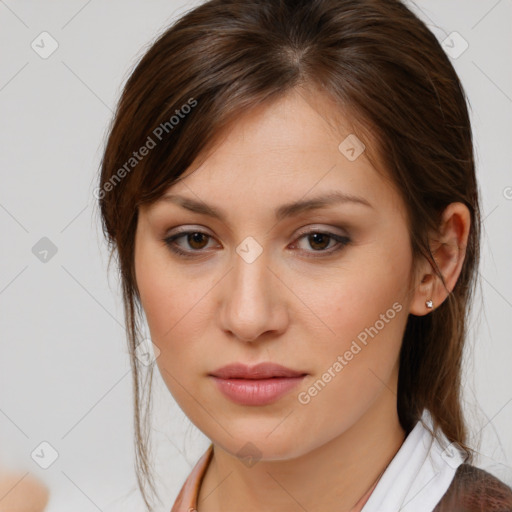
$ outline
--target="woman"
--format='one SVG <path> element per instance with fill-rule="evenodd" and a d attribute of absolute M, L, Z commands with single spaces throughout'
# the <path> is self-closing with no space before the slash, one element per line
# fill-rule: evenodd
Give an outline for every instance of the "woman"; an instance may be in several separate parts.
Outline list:
<path fill-rule="evenodd" d="M 357 512 L 512 510 L 512 490 L 498 479 L 473 465 L 461 403 L 461 361 L 479 260 L 480 213 L 470 124 L 464 91 L 447 56 L 426 26 L 398 0 L 210 1 L 192 10 L 170 27 L 148 50 L 126 83 L 105 148 L 98 191 L 104 231 L 119 259 L 134 381 L 139 484 L 149 510 L 146 481 L 154 491 L 148 456 L 147 422 L 142 421 L 144 352 L 137 321 L 144 310 L 155 349 L 157 365 L 169 391 L 188 417 L 212 442 L 184 484 L 171 511 L 339 510 Z"/>

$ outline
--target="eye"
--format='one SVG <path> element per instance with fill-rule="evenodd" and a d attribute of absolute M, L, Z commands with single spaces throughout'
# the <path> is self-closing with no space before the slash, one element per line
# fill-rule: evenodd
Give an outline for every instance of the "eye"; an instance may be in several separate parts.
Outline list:
<path fill-rule="evenodd" d="M 330 255 L 341 250 L 352 241 L 346 236 L 328 232 L 312 230 L 300 236 L 298 240 L 305 239 L 310 247 L 314 249 L 313 251 L 306 250 L 305 252 L 309 253 L 313 252 L 322 253 L 318 257 L 320 257 L 326 254 Z M 333 240 L 335 243 L 327 250 L 325 250 Z M 306 257 L 317 257 L 316 255 L 309 255 Z"/>
<path fill-rule="evenodd" d="M 207 246 L 209 239 L 214 238 L 209 235 L 200 231 L 183 231 L 174 235 L 165 238 L 164 242 L 171 251 L 181 257 L 189 258 L 198 256 Z M 313 230 L 303 234 L 297 240 L 307 239 L 309 247 L 315 249 L 312 251 L 301 249 L 301 251 L 308 253 L 314 252 L 321 253 L 319 256 L 313 255 L 308 255 L 308 257 L 319 257 L 326 254 L 330 255 L 341 250 L 352 241 L 349 237 L 329 232 L 318 231 Z M 191 250 L 183 250 L 177 240 L 184 238 Z M 292 248 L 296 246 L 297 242 L 292 244 Z M 330 243 L 334 241 L 333 245 Z"/>
<path fill-rule="evenodd" d="M 200 231 L 184 231 L 164 239 L 164 242 L 172 252 L 183 257 L 191 257 L 195 256 L 190 252 L 199 252 L 206 246 L 205 241 L 212 237 L 209 235 Z M 185 251 L 175 242 L 181 238 L 185 238 L 187 243 L 194 250 L 190 251 Z"/>

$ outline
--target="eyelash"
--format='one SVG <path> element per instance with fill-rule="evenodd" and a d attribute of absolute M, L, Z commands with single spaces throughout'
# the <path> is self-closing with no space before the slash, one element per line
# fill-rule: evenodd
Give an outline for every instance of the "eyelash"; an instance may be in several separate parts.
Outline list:
<path fill-rule="evenodd" d="M 349 237 L 328 232 L 316 230 L 313 230 L 302 234 L 297 240 L 297 241 L 314 234 L 319 234 L 324 235 L 336 241 L 338 245 L 328 250 L 312 251 L 331 255 L 340 251 L 352 242 Z M 174 242 L 178 239 L 193 234 L 202 234 L 210 239 L 214 237 L 201 231 L 193 230 L 191 231 L 184 231 L 168 237 L 163 240 L 166 246 L 174 253 L 180 257 L 187 258 L 195 258 L 197 256 L 186 251 L 179 249 Z M 318 258 L 324 255 L 314 256 L 310 255 L 305 257 Z M 201 250 L 191 251 L 197 253 L 203 252 Z"/>

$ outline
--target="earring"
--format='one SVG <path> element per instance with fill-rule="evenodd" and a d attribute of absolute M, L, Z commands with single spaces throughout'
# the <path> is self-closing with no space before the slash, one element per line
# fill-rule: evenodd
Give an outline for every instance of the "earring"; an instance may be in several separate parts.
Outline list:
<path fill-rule="evenodd" d="M 427 300 L 426 303 L 427 308 L 432 309 L 433 307 L 433 301 L 431 300 Z"/>

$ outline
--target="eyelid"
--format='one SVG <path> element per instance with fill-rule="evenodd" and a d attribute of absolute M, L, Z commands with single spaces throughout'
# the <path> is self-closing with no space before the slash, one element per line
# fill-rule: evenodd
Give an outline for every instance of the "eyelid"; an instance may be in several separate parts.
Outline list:
<path fill-rule="evenodd" d="M 332 226 L 324 227 L 312 224 L 305 228 L 298 231 L 294 236 L 296 237 L 311 233 L 322 233 L 330 235 L 331 234 L 339 236 L 348 236 L 347 232 L 339 233 L 333 233 L 332 230 L 335 229 L 340 229 L 342 228 Z"/>

